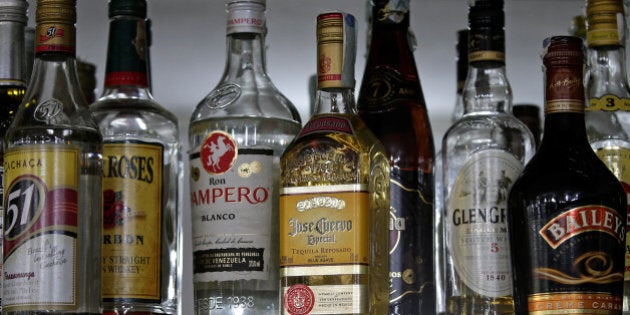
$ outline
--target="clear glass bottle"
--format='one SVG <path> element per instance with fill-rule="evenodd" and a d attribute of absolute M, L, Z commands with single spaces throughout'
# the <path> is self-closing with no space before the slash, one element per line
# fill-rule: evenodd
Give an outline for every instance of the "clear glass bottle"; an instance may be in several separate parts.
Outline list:
<path fill-rule="evenodd" d="M 280 280 L 283 296 L 283 314 L 387 314 L 389 302 L 388 254 L 389 186 L 389 163 L 383 146 L 357 114 L 354 96 L 354 61 L 356 57 L 356 21 L 352 15 L 340 12 L 327 12 L 317 16 L 317 43 L 318 85 L 316 106 L 314 114 L 282 156 L 280 164 Z"/>
<path fill-rule="evenodd" d="M 433 168 L 434 154 L 433 137 L 420 80 L 409 39 L 410 8 L 409 1 L 376 0 L 372 2 L 373 16 L 378 17 L 372 20 L 370 46 L 357 104 L 359 115 L 369 128 L 384 145 L 390 164 L 390 211 L 389 226 L 390 232 L 389 257 L 390 299 L 389 314 L 435 314 L 434 243 L 434 211 L 432 202 L 434 191 Z"/>
<path fill-rule="evenodd" d="M 27 0 L 0 0 L 0 118 L 0 229 L 1 232 L 4 213 L 4 209 L 1 201 L 3 200 L 3 189 L 4 139 L 7 129 L 11 123 L 24 95 L 26 87 L 26 82 L 23 70 L 24 64 L 24 30 L 27 23 L 27 17 L 26 13 L 28 6 Z M 2 263 L 0 259 L 0 293 L 2 290 Z M 2 233 L 0 233 L 0 254 L 2 251 Z M 0 312 L 2 309 L 1 294 L 0 296 Z"/>
<path fill-rule="evenodd" d="M 436 155 L 434 166 L 434 179 L 435 183 L 434 206 L 435 211 L 434 228 L 435 235 L 434 242 L 435 251 L 434 266 L 436 289 L 436 314 L 445 314 L 445 290 L 444 292 L 445 280 L 444 269 L 445 263 L 445 249 L 443 229 L 444 199 L 443 195 L 442 174 L 443 169 L 441 156 L 443 150 L 440 148 Z M 451 116 L 451 123 L 454 123 L 462 117 L 464 112 L 463 96 L 462 95 L 464 86 L 468 71 L 468 29 L 457 31 L 456 54 L 456 98 L 454 107 Z"/>
<path fill-rule="evenodd" d="M 167 314 L 175 314 L 178 307 L 178 261 L 180 226 L 180 213 L 178 209 L 179 186 L 183 178 L 177 117 L 155 101 L 149 89 L 146 23 L 147 5 L 146 0 L 109 0 L 110 29 L 103 95 L 90 108 L 103 136 L 103 186 L 102 279 L 101 289 L 104 314 L 131 314 L 137 312 Z M 126 257 L 135 258 L 127 262 Z"/>
<path fill-rule="evenodd" d="M 515 309 L 517 314 L 621 314 L 622 302 L 627 205 L 626 196 L 619 182 L 596 155 L 588 143 L 584 113 L 585 97 L 583 81 L 584 71 L 583 41 L 577 36 L 555 36 L 545 40 L 543 60 L 545 75 L 545 130 L 539 150 L 527 165 L 509 193 L 508 216 L 512 253 Z"/>
<path fill-rule="evenodd" d="M 532 134 L 524 124 L 512 115 L 512 94 L 505 70 L 504 12 L 502 0 L 477 0 L 469 10 L 470 41 L 469 46 L 469 70 L 463 93 L 464 103 L 464 116 L 446 131 L 442 144 L 444 211 L 445 267 L 446 314 L 507 314 L 513 312 L 511 267 L 507 225 L 507 195 L 511 186 L 520 174 L 524 165 L 534 154 L 535 144 Z"/>
<path fill-rule="evenodd" d="M 101 227 L 102 137 L 79 88 L 76 70 L 75 45 L 76 0 L 38 0 L 36 10 L 37 34 L 36 54 L 32 76 L 21 105 L 6 135 L 4 163 L 5 167 L 4 264 L 3 314 L 100 314 L 100 271 Z"/>
<path fill-rule="evenodd" d="M 275 87 L 267 74 L 265 60 L 265 44 L 266 29 L 264 0 L 229 0 L 227 4 L 227 60 L 224 75 L 216 87 L 197 106 L 192 115 L 189 131 L 191 174 L 190 178 L 192 221 L 194 300 L 195 314 L 275 314 L 279 313 L 278 244 L 278 206 L 279 162 L 282 152 L 300 130 L 301 122 L 297 110 Z"/>
<path fill-rule="evenodd" d="M 624 4 L 622 0 L 587 0 L 586 4 L 587 22 L 587 73 L 585 77 L 586 93 L 588 100 L 585 115 L 587 135 L 592 148 L 621 182 L 626 192 L 630 194 L 630 126 L 630 85 L 628 84 L 625 59 L 626 25 Z M 630 314 L 630 270 L 626 270 L 625 274 L 624 297 L 624 314 Z M 630 250 L 626 250 L 626 265 L 630 267 Z M 629 233 L 625 241 L 630 245 Z"/>

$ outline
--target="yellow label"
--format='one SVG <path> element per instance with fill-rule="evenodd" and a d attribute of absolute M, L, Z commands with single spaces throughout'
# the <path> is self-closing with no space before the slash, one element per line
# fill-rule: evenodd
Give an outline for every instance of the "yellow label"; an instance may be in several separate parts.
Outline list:
<path fill-rule="evenodd" d="M 600 149 L 595 152 L 601 160 L 605 163 L 608 168 L 620 181 L 628 199 L 630 199 L 630 174 L 630 149 L 619 147 L 607 147 Z M 630 281 L 630 231 L 626 226 L 626 241 L 625 264 L 625 268 L 624 277 L 625 281 Z M 630 221 L 626 217 L 627 223 L 630 223 Z M 630 212 L 629 214 L 628 213 L 630 219 Z M 630 206 L 628 208 L 630 211 Z"/>
<path fill-rule="evenodd" d="M 284 189 L 280 198 L 280 245 L 281 267 L 351 264 L 369 264 L 369 195 L 366 189 L 360 189 L 360 185 L 350 185 L 346 186 L 328 186 L 324 192 L 318 187 L 308 187 Z"/>
<path fill-rule="evenodd" d="M 103 212 L 102 277 L 102 298 L 107 299 L 160 299 L 161 231 L 163 147 L 158 145 L 135 143 L 106 143 L 103 147 Z"/>
<path fill-rule="evenodd" d="M 469 64 L 470 62 L 481 61 L 495 61 L 504 62 L 505 60 L 505 55 L 503 52 L 499 51 L 494 51 L 488 50 L 486 51 L 476 51 L 469 54 Z"/>
<path fill-rule="evenodd" d="M 621 314 L 622 301 L 621 297 L 603 293 L 583 292 L 570 292 L 566 293 L 534 294 L 528 296 L 528 314 L 542 315 L 561 314 Z"/>
<path fill-rule="evenodd" d="M 589 111 L 615 111 L 619 110 L 626 111 L 630 111 L 630 99 L 624 98 L 620 98 L 614 95 L 609 94 L 603 96 L 599 98 L 593 98 L 589 99 L 589 106 L 584 110 Z"/>

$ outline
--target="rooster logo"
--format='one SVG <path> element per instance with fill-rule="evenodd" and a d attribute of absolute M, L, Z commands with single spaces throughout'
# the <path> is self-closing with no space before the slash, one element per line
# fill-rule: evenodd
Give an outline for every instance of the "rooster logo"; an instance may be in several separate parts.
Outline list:
<path fill-rule="evenodd" d="M 236 160 L 237 154 L 236 144 L 229 134 L 220 131 L 216 131 L 209 134 L 204 141 L 201 150 L 201 156 L 203 167 L 208 173 L 217 175 L 218 174 L 222 174 L 228 171 L 232 166 Z"/>

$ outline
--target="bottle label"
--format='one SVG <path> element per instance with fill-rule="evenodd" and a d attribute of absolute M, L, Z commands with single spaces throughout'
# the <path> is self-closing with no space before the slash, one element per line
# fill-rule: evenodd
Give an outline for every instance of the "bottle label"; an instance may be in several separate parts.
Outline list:
<path fill-rule="evenodd" d="M 477 27 L 479 28 L 472 29 L 469 38 L 469 46 L 468 61 L 469 63 L 481 61 L 488 61 L 505 62 L 505 36 L 502 28 L 490 27 Z"/>
<path fill-rule="evenodd" d="M 619 110 L 624 111 L 630 111 L 630 99 L 624 98 L 620 98 L 614 95 L 609 94 L 603 96 L 599 98 L 593 98 L 589 99 L 589 105 L 584 109 L 587 111 L 615 111 Z"/>
<path fill-rule="evenodd" d="M 191 172 L 191 198 L 193 229 L 193 273 L 195 282 L 247 280 L 268 280 L 270 269 L 269 262 L 270 256 L 273 197 L 273 149 L 238 148 L 236 142 L 229 134 L 219 131 L 213 131 L 204 139 L 199 152 L 192 154 L 190 158 Z"/>
<path fill-rule="evenodd" d="M 480 295 L 491 297 L 512 295 L 512 283 L 507 213 L 507 199 L 510 188 L 522 171 L 522 163 L 508 152 L 497 150 L 484 150 L 473 155 L 460 171 L 447 198 L 447 211 L 446 218 L 447 232 L 445 236 L 457 275 L 466 285 Z"/>
<path fill-rule="evenodd" d="M 622 45 L 620 34 L 625 34 L 625 27 L 623 11 L 623 8 L 620 4 L 619 8 L 609 7 L 609 10 L 598 10 L 595 12 L 588 15 L 588 19 L 587 42 L 589 46 L 621 45 Z"/>
<path fill-rule="evenodd" d="M 434 288 L 433 271 L 433 210 L 432 197 L 418 185 L 418 176 L 425 176 L 422 182 L 427 183 L 432 182 L 432 177 L 416 171 L 412 172 L 393 169 L 390 175 L 390 196 L 391 202 L 389 228 L 390 234 L 390 257 L 389 261 L 390 279 L 390 305 L 402 304 L 403 302 L 418 306 L 423 296 L 432 295 L 430 291 Z"/>
<path fill-rule="evenodd" d="M 630 202 L 630 149 L 619 147 L 606 147 L 601 149 L 600 149 L 595 152 L 601 160 L 605 163 L 608 168 L 620 181 L 628 199 Z M 625 281 L 630 281 L 630 228 L 626 227 L 626 235 L 625 266 L 624 277 Z M 627 223 L 630 223 L 630 204 L 628 208 L 629 217 L 627 219 Z"/>
<path fill-rule="evenodd" d="M 147 64 L 147 44 L 145 22 L 133 19 L 117 19 L 110 22 L 110 35 L 105 78 L 105 87 L 109 87 L 119 85 L 135 85 L 144 87 L 148 87 Z"/>
<path fill-rule="evenodd" d="M 370 68 L 369 72 L 365 75 L 366 81 L 361 88 L 360 94 L 361 98 L 360 103 L 367 106 L 367 109 L 386 109 L 395 106 L 399 100 L 411 100 L 415 102 L 423 98 L 420 92 L 420 87 L 416 77 L 415 80 L 404 80 L 402 74 L 395 69 L 387 66 L 379 66 Z"/>
<path fill-rule="evenodd" d="M 77 306 L 77 277 L 82 276 L 77 274 L 77 232 L 79 216 L 84 215 L 78 207 L 79 163 L 79 149 L 66 146 L 38 145 L 26 145 L 6 151 L 4 163 L 6 190 L 4 201 L 5 214 L 4 239 L 4 274 L 3 311 L 13 311 L 27 306 L 32 310 L 74 310 Z"/>
<path fill-rule="evenodd" d="M 335 88 L 354 88 L 355 82 L 353 67 L 354 63 L 356 46 L 355 21 L 353 15 L 334 12 L 332 13 L 319 14 L 317 24 L 317 58 L 318 66 L 317 75 L 318 89 Z"/>
<path fill-rule="evenodd" d="M 297 137 L 299 138 L 316 133 L 330 133 L 330 132 L 347 134 L 348 135 L 354 135 L 354 130 L 353 130 L 351 122 L 347 119 L 338 115 L 320 115 L 308 121 Z"/>
<path fill-rule="evenodd" d="M 369 193 L 366 185 L 344 185 L 282 188 L 280 199 L 280 255 L 281 277 L 288 279 L 295 277 L 319 277 L 329 275 L 367 276 L 367 268 L 370 264 L 369 217 Z M 348 284 L 332 284 L 328 285 L 324 282 L 320 284 L 283 286 L 285 314 L 323 314 L 342 313 L 355 314 L 367 312 L 365 293 L 367 289 L 367 282 L 352 285 Z M 312 311 L 308 311 L 305 303 L 300 301 L 306 296 L 310 300 Z M 282 283 L 292 283 L 288 280 Z"/>
<path fill-rule="evenodd" d="M 250 9 L 246 10 L 240 9 L 228 9 L 227 26 L 227 35 L 235 33 L 251 33 L 266 34 L 266 20 L 264 8 L 263 6 L 260 10 Z"/>
<path fill-rule="evenodd" d="M 626 225 L 626 220 L 614 209 L 599 205 L 585 205 L 561 211 L 550 219 L 535 217 L 529 229 L 537 235 L 532 235 L 532 248 L 536 248 L 538 254 L 532 257 L 530 279 L 536 279 L 536 284 L 523 290 L 533 293 L 528 295 L 529 312 L 550 311 L 558 311 L 562 309 L 563 313 L 580 314 L 593 314 L 605 310 L 620 313 L 622 306 L 622 296 L 610 293 L 620 289 L 620 283 L 623 278 L 623 258 L 614 255 L 623 250 Z"/>
<path fill-rule="evenodd" d="M 76 36 L 75 33 L 76 31 L 73 25 L 53 23 L 38 23 L 36 27 L 36 42 L 35 53 L 50 52 L 60 52 L 69 54 L 74 56 L 76 52 L 75 41 Z"/>
<path fill-rule="evenodd" d="M 162 173 L 163 169 L 163 147 L 157 144 L 121 142 L 111 142 L 103 144 L 103 218 L 102 251 L 102 296 L 105 301 L 111 301 L 115 299 L 133 299 L 160 300 L 161 242 L 161 228 L 163 197 Z"/>

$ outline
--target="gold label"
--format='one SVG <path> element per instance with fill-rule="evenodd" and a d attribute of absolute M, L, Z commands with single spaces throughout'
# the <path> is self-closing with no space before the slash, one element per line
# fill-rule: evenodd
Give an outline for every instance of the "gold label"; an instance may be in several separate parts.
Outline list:
<path fill-rule="evenodd" d="M 577 100 L 571 100 L 569 99 L 565 100 L 559 99 L 561 100 L 550 100 L 546 102 L 545 109 L 545 114 L 558 113 L 566 113 L 570 112 L 575 113 L 584 113 L 584 105 L 581 101 Z"/>
<path fill-rule="evenodd" d="M 107 299 L 143 299 L 160 300 L 161 235 L 163 146 L 138 143 L 106 143 L 103 147 L 103 222 L 102 267 L 102 298 Z"/>
<path fill-rule="evenodd" d="M 621 314 L 622 305 L 622 301 L 621 297 L 603 293 L 583 292 L 572 292 L 568 293 L 536 294 L 528 295 L 528 313 L 532 315 L 572 314 Z"/>
<path fill-rule="evenodd" d="M 65 52 L 74 55 L 76 50 L 75 45 L 76 31 L 74 25 L 45 23 L 39 23 L 36 28 L 36 44 L 35 51 L 36 53 L 45 52 Z"/>
<path fill-rule="evenodd" d="M 584 109 L 587 111 L 615 111 L 619 110 L 626 111 L 630 111 L 630 99 L 624 98 L 620 98 L 615 95 L 608 94 L 598 98 L 593 98 L 589 99 L 589 105 Z"/>
<path fill-rule="evenodd" d="M 340 13 L 332 13 L 323 15 L 318 18 L 317 39 L 318 37 L 318 88 L 342 87 L 343 55 L 343 41 L 344 37 L 343 20 L 343 15 Z"/>
<path fill-rule="evenodd" d="M 505 56 L 504 52 L 498 51 L 474 51 L 476 52 L 471 52 L 469 55 L 469 63 L 471 62 L 482 61 L 497 61 L 504 62 L 505 60 Z"/>
<path fill-rule="evenodd" d="M 28 306 L 30 310 L 46 310 L 50 309 L 69 310 L 77 310 L 77 239 L 79 216 L 84 215 L 78 205 L 79 167 L 79 149 L 74 147 L 51 145 L 25 145 L 6 151 L 4 163 L 4 206 L 5 210 L 4 239 L 4 282 L 3 311 L 16 311 Z M 51 290 L 51 288 L 63 288 L 63 290 Z"/>

